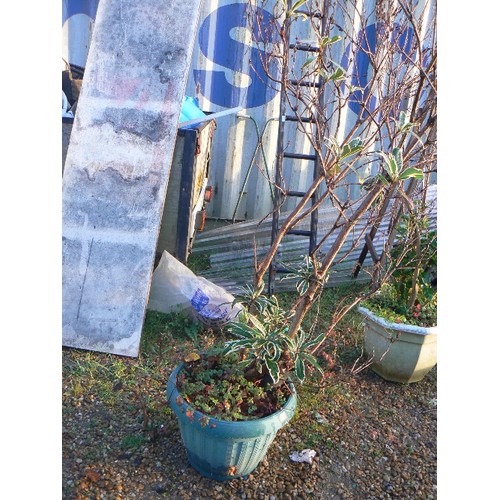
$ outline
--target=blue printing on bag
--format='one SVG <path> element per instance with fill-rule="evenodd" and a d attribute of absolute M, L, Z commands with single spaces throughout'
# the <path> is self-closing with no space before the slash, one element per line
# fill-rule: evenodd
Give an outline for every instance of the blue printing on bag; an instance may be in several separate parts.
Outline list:
<path fill-rule="evenodd" d="M 208 304 L 210 299 L 209 298 L 199 287 L 195 292 L 191 300 L 191 303 L 194 309 L 199 312 L 202 309 Z"/>

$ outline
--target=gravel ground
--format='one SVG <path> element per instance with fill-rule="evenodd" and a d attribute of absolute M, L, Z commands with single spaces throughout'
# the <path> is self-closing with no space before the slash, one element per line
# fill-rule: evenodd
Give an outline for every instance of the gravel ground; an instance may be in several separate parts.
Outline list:
<path fill-rule="evenodd" d="M 321 386 L 310 382 L 299 388 L 299 408 L 294 418 L 277 436 L 264 460 L 248 478 L 222 482 L 206 479 L 189 466 L 176 421 L 165 402 L 165 388 L 168 375 L 183 355 L 182 348 L 173 347 L 170 358 L 150 358 L 139 360 L 63 348 L 63 499 L 150 499 L 161 498 L 184 499 L 290 499 L 294 498 L 355 499 L 401 498 L 408 499 L 432 499 L 437 497 L 437 408 L 436 367 L 419 383 L 403 385 L 384 381 L 368 368 L 354 375 L 351 370 L 352 363 L 337 363 Z M 291 462 L 289 454 L 306 448 L 314 449 L 317 453 L 312 464 Z"/>

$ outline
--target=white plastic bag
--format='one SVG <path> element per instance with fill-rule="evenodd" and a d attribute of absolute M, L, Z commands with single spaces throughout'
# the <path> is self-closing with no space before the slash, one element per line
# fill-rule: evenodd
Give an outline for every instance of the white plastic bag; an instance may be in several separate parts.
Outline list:
<path fill-rule="evenodd" d="M 317 451 L 310 449 L 305 449 L 301 451 L 295 451 L 291 454 L 289 456 L 290 459 L 295 462 L 305 462 L 311 464 L 312 464 L 313 460 L 313 459 L 316 455 Z"/>
<path fill-rule="evenodd" d="M 218 327 L 230 320 L 235 319 L 241 309 L 240 305 L 230 306 L 235 297 L 222 288 L 201 277 L 197 276 L 188 268 L 165 250 L 158 265 L 153 274 L 148 305 L 148 309 L 166 313 L 183 310 L 190 311 L 194 316 L 207 325 L 213 327 Z"/>

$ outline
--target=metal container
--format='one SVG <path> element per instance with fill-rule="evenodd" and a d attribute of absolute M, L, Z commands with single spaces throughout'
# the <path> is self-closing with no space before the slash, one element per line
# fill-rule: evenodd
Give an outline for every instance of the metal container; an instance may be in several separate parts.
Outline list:
<path fill-rule="evenodd" d="M 161 253 L 165 250 L 176 257 L 180 261 L 186 263 L 193 244 L 196 232 L 204 229 L 205 207 L 211 196 L 211 189 L 208 185 L 208 181 L 212 142 L 216 126 L 215 119 L 204 122 L 194 129 L 179 129 L 173 157 L 157 246 L 157 253 Z"/>
<path fill-rule="evenodd" d="M 96 15 L 99 0 L 63 0 L 62 5 L 62 57 L 68 63 L 84 67 L 86 63 Z"/>
<path fill-rule="evenodd" d="M 279 113 L 279 95 L 277 86 L 267 84 L 261 60 L 265 52 L 265 42 L 280 43 L 264 31 L 252 34 L 252 26 L 247 17 L 249 2 L 230 0 L 204 0 L 186 93 L 197 97 L 204 111 L 217 112 L 240 104 L 245 109 L 237 115 L 218 121 L 218 136 L 214 143 L 210 182 L 215 191 L 213 203 L 207 213 L 212 217 L 239 221 L 263 218 L 272 211 L 273 206 L 269 186 L 269 179 L 274 179 Z M 342 84 L 367 88 L 373 72 L 370 60 L 380 3 L 374 0 L 344 1 L 333 1 L 335 24 L 330 36 L 341 35 L 341 41 L 333 45 L 334 60 L 348 71 L 349 78 Z M 360 103 L 365 99 L 364 90 L 358 90 L 339 113 L 332 115 L 330 135 L 341 143 L 356 125 L 361 109 Z M 287 159 L 283 166 L 284 185 L 290 190 L 303 191 L 310 185 L 312 178 L 311 164 L 305 161 Z M 376 168 L 372 161 L 356 164 L 357 172 L 352 172 L 345 184 L 335 193 L 341 201 L 358 199 L 360 192 L 360 180 L 369 177 Z M 285 151 L 307 154 L 312 152 L 302 133 L 295 134 L 295 124 L 287 122 L 285 130 Z M 434 8 L 434 2 L 419 0 L 412 5 L 416 13 L 423 13 L 419 36 L 423 44 L 428 43 L 433 32 L 428 23 Z M 309 22 L 299 22 L 294 25 L 291 38 L 306 42 L 316 40 Z M 259 0 L 255 4 L 264 22 L 281 2 Z M 285 211 L 294 209 L 298 199 L 290 197 L 281 208 Z M 311 7 L 324 2 L 319 0 L 307 3 Z M 376 103 L 372 98 L 370 106 L 375 107 Z M 354 39 L 363 43 L 352 43 Z"/>

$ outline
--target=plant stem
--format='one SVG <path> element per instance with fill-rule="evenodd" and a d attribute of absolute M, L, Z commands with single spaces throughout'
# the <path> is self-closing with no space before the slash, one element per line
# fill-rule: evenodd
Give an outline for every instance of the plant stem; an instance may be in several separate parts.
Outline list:
<path fill-rule="evenodd" d="M 323 282 L 335 258 L 355 225 L 366 212 L 384 189 L 384 185 L 379 181 L 374 187 L 341 229 L 336 239 L 325 256 L 322 261 L 320 270 L 318 273 L 318 279 L 313 279 L 306 293 L 298 298 L 294 306 L 295 314 L 292 318 L 288 334 L 292 339 L 296 336 L 303 319 L 309 310 L 317 294 L 323 286 Z"/>

